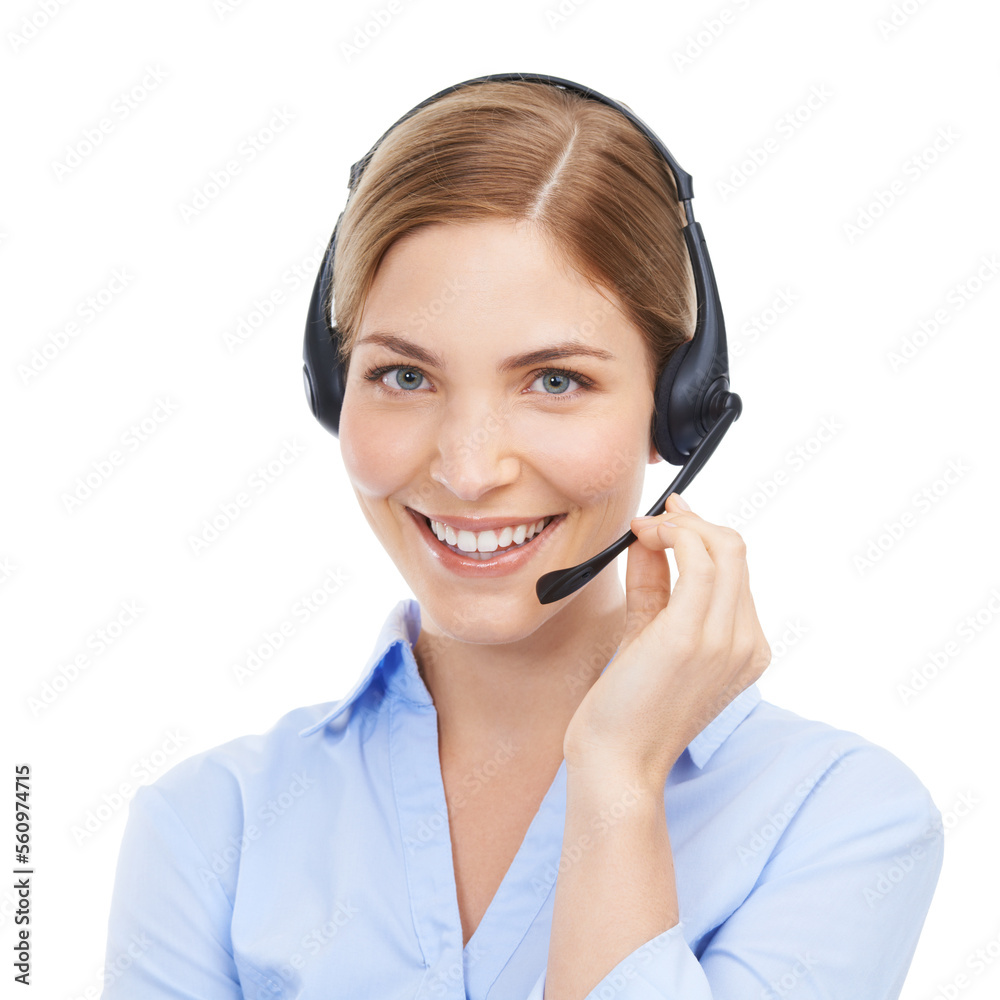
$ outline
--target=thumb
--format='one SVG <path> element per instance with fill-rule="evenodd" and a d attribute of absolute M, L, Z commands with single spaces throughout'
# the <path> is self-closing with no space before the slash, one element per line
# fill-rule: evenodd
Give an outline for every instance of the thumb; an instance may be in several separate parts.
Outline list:
<path fill-rule="evenodd" d="M 626 589 L 626 625 L 619 649 L 624 649 L 668 603 L 671 595 L 671 573 L 665 548 L 650 549 L 637 540 L 627 548 Z"/>

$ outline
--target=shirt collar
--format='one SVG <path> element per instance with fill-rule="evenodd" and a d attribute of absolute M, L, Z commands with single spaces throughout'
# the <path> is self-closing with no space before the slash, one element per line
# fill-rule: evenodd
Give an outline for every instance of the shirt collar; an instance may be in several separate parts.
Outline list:
<path fill-rule="evenodd" d="M 762 696 L 756 684 L 751 684 L 726 706 L 686 747 L 692 762 L 701 770 L 715 752 L 744 720 L 761 700 Z"/>
<path fill-rule="evenodd" d="M 434 704 L 420 674 L 411 647 L 420 634 L 421 622 L 419 603 L 413 599 L 404 599 L 397 603 L 385 621 L 376 642 L 359 679 L 349 693 L 316 722 L 301 730 L 298 734 L 303 737 L 310 735 L 332 722 L 352 704 L 361 697 L 370 684 L 376 672 L 381 669 L 386 682 L 386 691 L 392 690 L 410 702 L 418 704 Z M 401 656 L 390 656 L 395 646 L 401 646 Z"/>
<path fill-rule="evenodd" d="M 357 682 L 348 694 L 317 721 L 298 732 L 303 737 L 311 735 L 331 723 L 361 697 L 378 671 L 382 671 L 387 691 L 416 706 L 433 705 L 433 701 L 420 673 L 411 649 L 421 630 L 420 604 L 414 599 L 405 599 L 398 602 L 386 618 L 374 647 Z M 692 761 L 699 769 L 703 768 L 714 753 L 762 699 L 756 684 L 752 684 L 728 704 L 688 745 L 687 751 Z M 401 655 L 390 655 L 397 646 Z"/>

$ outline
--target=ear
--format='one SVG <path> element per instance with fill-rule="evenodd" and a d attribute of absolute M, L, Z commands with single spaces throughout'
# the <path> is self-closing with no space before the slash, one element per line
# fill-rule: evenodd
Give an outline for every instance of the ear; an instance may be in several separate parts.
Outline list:
<path fill-rule="evenodd" d="M 655 464 L 664 460 L 663 459 L 656 450 L 655 444 L 651 439 L 649 457 L 649 464 Z"/>

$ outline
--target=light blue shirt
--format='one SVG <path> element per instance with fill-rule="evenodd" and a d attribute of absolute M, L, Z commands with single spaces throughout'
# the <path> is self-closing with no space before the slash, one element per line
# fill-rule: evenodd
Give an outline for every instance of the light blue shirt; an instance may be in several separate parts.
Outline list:
<path fill-rule="evenodd" d="M 446 803 L 438 754 L 437 712 L 411 652 L 421 627 L 419 604 L 403 599 L 389 615 L 359 682 L 343 701 L 291 710 L 263 734 L 248 735 L 185 758 L 131 800 L 117 868 L 108 933 L 103 1000 L 345 1000 L 423 998 L 542 1000 L 566 803 L 565 760 L 552 782 L 502 883 L 468 944 L 463 947 Z M 590 993 L 592 1000 L 887 1000 L 898 997 L 942 867 L 943 827 L 940 813 L 919 778 L 893 754 L 853 734 L 764 702 L 755 684 L 740 694 L 690 743 L 670 773 L 663 792 L 682 921 L 627 955 Z M 470 775 L 469 795 L 493 772 Z"/>

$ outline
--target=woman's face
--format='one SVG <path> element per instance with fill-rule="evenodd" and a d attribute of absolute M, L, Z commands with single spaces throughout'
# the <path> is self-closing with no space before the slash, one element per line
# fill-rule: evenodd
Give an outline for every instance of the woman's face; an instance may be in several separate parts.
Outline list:
<path fill-rule="evenodd" d="M 364 308 L 351 359 L 339 429 L 343 460 L 365 516 L 429 618 L 446 634 L 468 642 L 503 643 L 527 637 L 548 619 L 574 608 L 569 617 L 590 613 L 621 591 L 614 563 L 570 597 L 542 606 L 535 595 L 535 581 L 546 572 L 573 566 L 601 551 L 628 530 L 641 496 L 645 465 L 659 460 L 650 438 L 654 384 L 643 337 L 618 308 L 551 252 L 533 227 L 501 220 L 426 227 L 396 242 L 383 258 Z M 423 515 L 445 522 L 481 518 L 512 526 L 554 515 L 556 519 L 518 552 L 516 565 L 454 559 L 426 525 Z M 569 342 L 579 345 L 563 357 L 508 360 Z M 493 539 L 455 533 L 456 548 L 491 548 Z M 519 535 L 496 529 L 497 543 L 514 545 Z M 386 369 L 374 378 L 365 378 L 375 368 Z"/>

